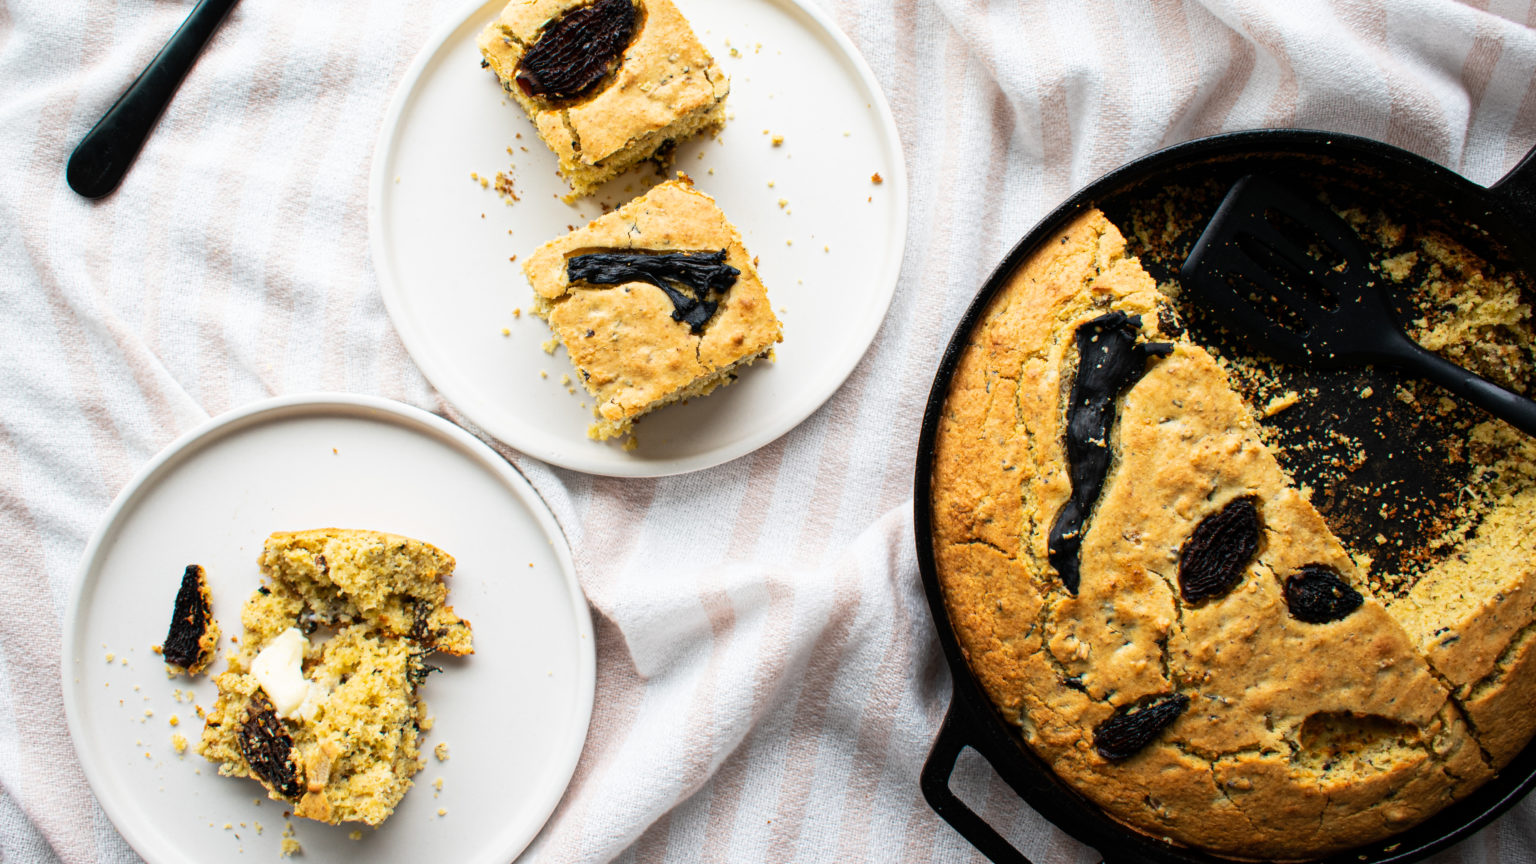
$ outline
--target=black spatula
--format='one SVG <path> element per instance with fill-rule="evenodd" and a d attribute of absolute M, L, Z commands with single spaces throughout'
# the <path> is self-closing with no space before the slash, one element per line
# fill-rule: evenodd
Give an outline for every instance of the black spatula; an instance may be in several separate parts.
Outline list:
<path fill-rule="evenodd" d="M 1234 184 L 1181 267 L 1181 278 L 1226 322 L 1255 339 L 1256 347 L 1279 360 L 1330 367 L 1359 363 L 1389 364 L 1428 379 L 1530 435 L 1536 435 L 1536 402 L 1504 389 L 1424 349 L 1406 335 L 1375 281 L 1367 248 L 1346 222 L 1317 202 L 1297 196 L 1274 180 L 1250 174 Z"/>

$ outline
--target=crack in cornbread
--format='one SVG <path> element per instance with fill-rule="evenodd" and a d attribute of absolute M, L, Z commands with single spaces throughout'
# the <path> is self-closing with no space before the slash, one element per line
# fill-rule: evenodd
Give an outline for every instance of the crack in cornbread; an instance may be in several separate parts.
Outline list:
<path fill-rule="evenodd" d="M 217 677 L 218 699 L 208 713 L 199 749 L 226 776 L 255 778 L 267 788 L 271 798 L 288 802 L 297 816 L 334 824 L 350 820 L 377 826 L 391 814 L 424 764 L 419 744 L 420 733 L 433 725 L 417 689 L 432 668 L 423 659 L 434 650 L 456 655 L 473 653 L 471 627 L 448 607 L 446 579 L 454 569 L 453 557 L 429 544 L 396 535 L 368 531 L 325 529 L 270 535 L 258 560 L 265 580 L 242 608 L 243 636 L 238 654 L 230 655 L 228 670 Z M 291 675 L 303 677 L 298 705 L 280 712 L 274 705 L 285 697 L 265 690 L 263 661 L 269 649 L 286 639 L 297 645 Z"/>
<path fill-rule="evenodd" d="M 506 93 L 522 105 L 542 139 L 559 158 L 560 171 L 570 184 L 574 196 L 590 195 L 603 183 L 635 164 L 667 152 L 672 145 L 703 132 L 717 132 L 723 125 L 730 82 L 670 0 L 638 0 L 636 32 L 608 80 L 578 99 L 552 101 L 525 92 L 517 82 L 518 68 L 526 52 L 561 14 L 588 5 L 587 0 L 512 0 L 477 40 L 485 62 L 498 76 Z"/>
<path fill-rule="evenodd" d="M 524 264 L 524 271 L 536 295 L 535 313 L 546 319 L 556 338 L 564 344 L 581 381 L 596 400 L 589 436 L 599 440 L 626 435 L 637 418 L 667 404 L 706 394 L 734 380 L 738 369 L 770 354 L 773 345 L 782 340 L 782 330 L 741 236 L 709 196 L 696 190 L 684 178 L 660 184 L 632 202 L 540 247 Z M 609 285 L 590 285 L 570 280 L 569 261 L 598 250 L 638 252 L 725 252 L 724 264 L 738 272 L 728 290 L 708 295 L 717 303 L 710 318 L 696 325 L 676 318 L 678 307 L 664 289 L 641 279 Z"/>
<path fill-rule="evenodd" d="M 1119 231 L 1096 211 L 1082 215 L 1038 250 L 995 296 L 958 361 L 936 435 L 932 494 L 936 564 L 949 616 L 972 670 L 997 706 L 1059 775 L 1119 820 L 1150 835 L 1235 856 L 1300 860 L 1398 833 L 1473 790 L 1529 739 L 1532 724 L 1511 707 L 1531 702 L 1536 631 L 1532 631 L 1532 509 L 1522 501 L 1495 508 L 1451 559 L 1494 568 L 1509 590 L 1490 592 L 1449 577 L 1425 576 L 1402 598 L 1380 591 L 1283 468 L 1221 362 L 1181 332 L 1166 296 L 1127 252 Z M 1047 524 L 1071 494 L 1065 449 L 1066 396 L 1075 373 L 1077 328 L 1111 311 L 1140 317 L 1140 339 L 1173 342 L 1173 350 L 1116 400 L 1111 464 L 1082 534 L 1080 592 L 1070 595 L 1047 560 Z M 1179 553 L 1201 523 L 1243 497 L 1253 498 L 1260 527 L 1256 549 L 1229 592 L 1192 604 L 1180 598 Z M 1095 732 L 1127 706 L 1157 694 L 1182 694 L 1189 706 L 1125 761 L 1111 762 L 1094 748 Z M 1336 621 L 1301 621 L 1286 602 L 1286 581 L 1324 568 L 1363 599 Z"/>

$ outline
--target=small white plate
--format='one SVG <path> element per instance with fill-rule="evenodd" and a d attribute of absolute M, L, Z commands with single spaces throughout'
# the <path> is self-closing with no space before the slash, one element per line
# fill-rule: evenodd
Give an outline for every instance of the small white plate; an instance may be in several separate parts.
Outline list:
<path fill-rule="evenodd" d="M 291 820 L 307 861 L 474 862 L 506 864 L 530 842 L 559 802 L 581 752 L 592 708 L 595 668 L 590 616 L 559 526 L 525 479 L 483 443 L 441 418 L 380 398 L 328 395 L 272 399 L 215 418 L 175 441 L 144 468 L 117 497 L 89 544 L 70 601 L 63 647 L 64 700 L 69 727 L 87 779 L 108 816 L 139 855 L 156 864 L 276 860 L 287 810 L 253 780 L 226 778 L 192 749 L 203 727 L 194 706 L 212 707 L 216 691 L 209 676 L 167 678 L 162 659 L 151 651 L 165 636 L 181 573 L 189 562 L 205 566 L 226 650 L 241 632 L 239 609 L 260 583 L 256 559 L 265 538 L 274 531 L 330 527 L 364 528 L 402 534 L 436 544 L 457 558 L 449 601 L 474 627 L 475 655 L 433 659 L 444 671 L 429 677 L 422 692 L 436 721 L 423 746 L 449 745 L 448 762 L 431 757 L 394 814 L 379 829 Z M 172 749 L 173 732 L 190 744 L 182 756 Z M 208 672 L 225 670 L 223 651 Z"/>
<path fill-rule="evenodd" d="M 475 424 L 503 442 L 552 464 L 603 475 L 657 476 L 706 468 L 751 452 L 793 428 L 824 402 L 857 366 L 885 316 L 900 272 L 906 228 L 907 182 L 895 121 L 873 75 L 852 44 L 820 10 L 802 0 L 676 0 L 700 38 L 731 78 L 727 126 L 717 139 L 698 139 L 679 145 L 674 168 L 687 172 L 741 230 L 785 327 L 775 363 L 758 362 L 728 388 L 645 417 L 637 426 L 638 450 L 586 439 L 593 400 L 578 384 L 561 384 L 573 370 L 562 348 L 552 358 L 540 348 L 552 336 L 543 322 L 527 313 L 533 296 L 520 267 L 538 246 L 637 196 L 659 178 L 651 165 L 637 167 L 573 207 L 561 200 L 570 190 L 555 173 L 557 159 L 538 138 L 522 109 L 503 94 L 493 73 L 481 68 L 476 36 L 500 12 L 505 0 L 476 0 L 430 41 L 407 72 L 384 121 L 371 168 L 369 218 L 372 255 L 386 307 L 410 354 L 434 386 Z M 510 206 L 469 176 L 493 177 L 511 165 L 519 200 Z"/>

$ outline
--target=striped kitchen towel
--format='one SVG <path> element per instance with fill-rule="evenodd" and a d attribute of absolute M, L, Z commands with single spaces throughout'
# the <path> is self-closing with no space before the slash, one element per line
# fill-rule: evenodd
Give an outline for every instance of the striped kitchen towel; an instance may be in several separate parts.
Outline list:
<path fill-rule="evenodd" d="M 1484 184 L 1502 176 L 1536 141 L 1536 10 L 1528 0 L 1293 0 L 1284 4 L 1246 0 L 818 0 L 863 52 L 890 97 L 911 178 L 909 241 L 897 294 L 875 344 L 844 386 L 803 425 L 752 455 L 701 473 L 655 480 L 602 479 L 551 468 L 502 448 L 544 495 L 566 531 L 596 621 L 598 696 L 586 748 L 566 795 L 527 855 L 534 861 L 975 861 L 979 856 L 923 803 L 916 776 L 949 699 L 949 681 L 917 578 L 910 511 L 917 421 L 940 354 L 968 301 L 1009 247 L 1050 208 L 1100 173 L 1162 146 L 1224 130 L 1291 125 L 1360 134 L 1410 149 Z M 271 394 L 328 389 L 386 395 L 462 421 L 413 366 L 385 315 L 367 253 L 366 182 L 375 136 L 396 82 L 432 30 L 462 10 L 457 0 L 246 1 L 237 7 L 193 72 L 118 193 L 97 204 L 78 199 L 63 183 L 66 155 L 191 8 L 179 0 L 5 0 L 0 3 L 0 470 L 0 830 L 0 861 L 100 862 L 136 859 L 91 796 L 64 722 L 58 669 L 65 603 L 87 538 L 126 479 L 174 437 L 207 417 Z M 1099 860 L 1027 809 L 977 760 L 966 761 L 954 785 L 1038 862 Z M 1527 802 L 1438 860 L 1488 863 L 1536 860 L 1536 801 Z"/>

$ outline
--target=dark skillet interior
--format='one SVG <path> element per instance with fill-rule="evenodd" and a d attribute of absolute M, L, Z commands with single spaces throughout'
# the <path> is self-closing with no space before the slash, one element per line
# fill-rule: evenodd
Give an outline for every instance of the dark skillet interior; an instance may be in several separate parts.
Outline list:
<path fill-rule="evenodd" d="M 915 504 L 919 564 L 932 613 L 956 683 L 948 720 L 954 735 L 981 752 L 1032 807 L 1112 861 L 1207 862 L 1228 860 L 1170 845 L 1122 827 L 1058 780 L 993 708 L 971 674 L 951 628 L 933 562 L 930 484 L 935 429 L 960 354 L 993 295 L 1040 244 L 1085 208 L 1098 207 L 1125 233 L 1129 249 L 1158 282 L 1170 279 L 1231 182 L 1247 173 L 1267 173 L 1318 191 L 1338 205 L 1380 209 L 1412 231 L 1444 231 L 1485 260 L 1493 271 L 1536 274 L 1536 250 L 1521 222 L 1531 217 L 1513 195 L 1492 193 L 1427 160 L 1367 139 L 1293 130 L 1264 130 L 1202 139 L 1154 153 L 1108 175 L 1073 196 L 1026 235 L 997 268 L 964 315 L 938 369 L 921 431 L 916 469 Z M 1297 481 L 1314 488 L 1313 500 L 1349 547 L 1380 534 L 1387 540 L 1373 550 L 1381 567 L 1413 568 L 1426 562 L 1404 557 L 1454 509 L 1468 469 L 1444 458 L 1477 410 L 1464 406 L 1432 418 L 1392 398 L 1360 399 L 1361 388 L 1391 394 L 1399 379 L 1393 370 L 1371 368 L 1324 371 L 1281 368 L 1275 376 L 1300 391 L 1316 387 L 1316 396 L 1264 422 L 1281 446 L 1320 438 L 1317 429 L 1337 429 L 1371 456 L 1394 454 L 1394 460 L 1371 458 L 1341 473 L 1339 455 L 1315 446 L 1305 459 L 1281 460 Z M 1471 795 L 1410 830 L 1385 841 L 1332 856 L 1337 863 L 1416 861 L 1471 834 L 1520 799 L 1536 782 L 1536 746 L 1529 745 L 1502 772 Z M 1220 353 L 1237 354 L 1242 340 L 1185 295 L 1177 306 L 1193 338 Z M 1163 230 L 1170 210 L 1180 211 L 1173 230 Z M 1530 396 L 1527 381 L 1505 382 Z M 1380 508 L 1383 493 L 1395 506 Z"/>
<path fill-rule="evenodd" d="M 1184 292 L 1176 305 L 1193 339 L 1217 354 L 1263 367 L 1263 385 L 1245 381 L 1240 366 L 1234 369 L 1234 383 L 1245 396 L 1286 391 L 1317 394 L 1262 422 L 1274 442 L 1282 465 L 1297 482 L 1313 490 L 1312 500 L 1349 549 L 1370 553 L 1377 573 L 1415 573 L 1450 551 L 1431 548 L 1430 540 L 1443 534 L 1466 512 L 1461 503 L 1476 466 L 1464 456 L 1467 430 L 1488 416 L 1472 405 L 1452 400 L 1442 412 L 1393 397 L 1411 377 L 1388 367 L 1366 366 L 1320 369 L 1276 363 L 1245 350 L 1246 333 L 1227 330 L 1221 317 L 1207 310 L 1192 292 Z M 1489 264 L 1486 271 L 1518 274 L 1517 255 L 1476 224 L 1491 219 L 1487 211 L 1459 212 L 1452 205 L 1470 196 L 1422 182 L 1407 182 L 1402 172 L 1379 172 L 1360 160 L 1290 156 L 1254 158 L 1230 157 L 1159 172 L 1094 201 L 1126 235 L 1128 249 L 1158 282 L 1171 281 L 1209 218 L 1234 180 L 1255 170 L 1285 179 L 1294 189 L 1322 192 L 1333 205 L 1361 212 L 1382 212 L 1405 229 L 1397 246 L 1380 250 L 1383 257 L 1414 248 L 1421 237 L 1442 233 L 1460 242 Z M 1388 289 L 1402 321 L 1418 317 L 1426 310 Z M 1430 265 L 1421 255 L 1408 282 L 1417 282 Z M 1499 383 L 1529 396 L 1527 381 L 1506 380 Z M 1407 587 L 1403 581 L 1376 587 L 1394 595 Z M 1536 360 L 1536 345 L 1523 346 L 1527 366 Z M 1419 387 L 1438 401 L 1441 391 Z M 1525 231 L 1506 232 L 1523 239 Z"/>

